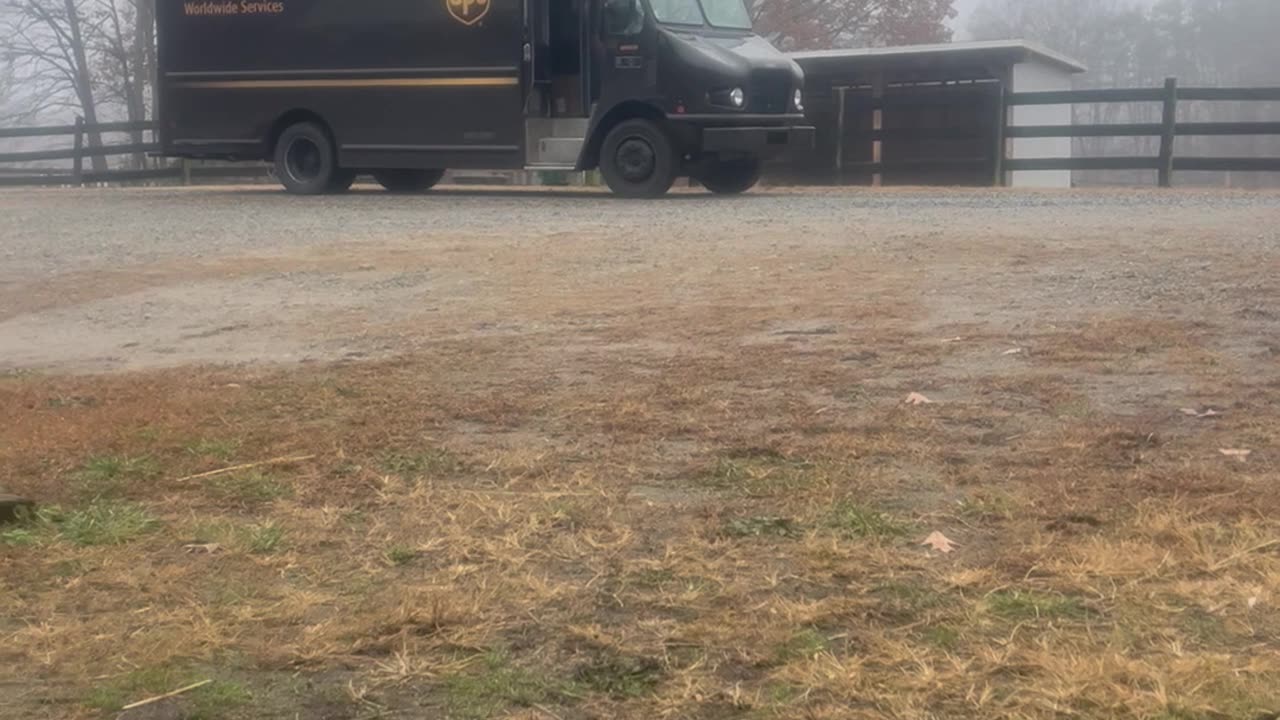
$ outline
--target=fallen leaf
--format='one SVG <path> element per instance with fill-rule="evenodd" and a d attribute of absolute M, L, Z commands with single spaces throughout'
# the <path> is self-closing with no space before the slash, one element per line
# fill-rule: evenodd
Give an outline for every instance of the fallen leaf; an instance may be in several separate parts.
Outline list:
<path fill-rule="evenodd" d="M 1246 462 L 1249 455 L 1251 455 L 1252 451 L 1247 449 L 1220 449 L 1219 451 L 1222 455 L 1233 458 L 1240 462 Z"/>
<path fill-rule="evenodd" d="M 221 550 L 221 546 L 216 543 L 209 543 L 207 544 L 190 544 L 184 545 L 183 549 L 190 554 L 215 554 Z"/>
<path fill-rule="evenodd" d="M 923 405 L 934 404 L 932 400 L 920 393 L 913 392 L 906 398 L 905 403 L 909 405 L 918 406 Z"/>
<path fill-rule="evenodd" d="M 1202 411 L 1191 408 L 1183 408 L 1179 411 L 1184 415 L 1198 419 L 1202 419 L 1220 416 L 1221 413 L 1211 408 Z"/>
<path fill-rule="evenodd" d="M 944 554 L 948 554 L 954 551 L 958 546 L 940 531 L 935 531 L 926 538 L 921 544 L 939 552 Z"/>

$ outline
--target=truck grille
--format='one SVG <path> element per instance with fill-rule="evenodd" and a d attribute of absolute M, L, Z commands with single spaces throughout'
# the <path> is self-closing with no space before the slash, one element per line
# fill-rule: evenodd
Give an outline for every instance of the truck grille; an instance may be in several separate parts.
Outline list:
<path fill-rule="evenodd" d="M 764 113 L 785 113 L 789 110 L 790 100 L 792 92 L 792 78 L 790 73 L 770 73 L 757 75 L 752 78 L 748 107 L 749 112 Z"/>

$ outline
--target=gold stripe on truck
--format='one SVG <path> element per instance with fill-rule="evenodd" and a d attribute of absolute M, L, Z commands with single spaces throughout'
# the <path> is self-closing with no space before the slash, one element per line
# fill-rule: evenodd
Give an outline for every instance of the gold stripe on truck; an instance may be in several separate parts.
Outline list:
<path fill-rule="evenodd" d="M 310 79 L 288 80 L 240 80 L 186 81 L 176 83 L 177 87 L 184 88 L 219 89 L 285 89 L 308 88 L 388 88 L 425 87 L 501 87 L 519 85 L 518 77 L 455 77 L 453 78 L 389 78 L 367 79 Z"/>

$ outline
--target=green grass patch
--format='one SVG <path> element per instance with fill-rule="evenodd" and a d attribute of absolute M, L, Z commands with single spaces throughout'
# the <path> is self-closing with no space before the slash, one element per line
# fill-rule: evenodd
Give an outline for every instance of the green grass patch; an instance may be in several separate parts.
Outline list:
<path fill-rule="evenodd" d="M 246 553 L 263 555 L 275 553 L 285 546 L 287 533 L 283 527 L 273 522 L 243 525 L 225 521 L 201 524 L 195 528 L 192 539 L 196 544 L 212 544 Z"/>
<path fill-rule="evenodd" d="M 39 544 L 39 536 L 31 527 L 15 527 L 0 531 L 0 545 L 15 547 L 31 546 Z"/>
<path fill-rule="evenodd" d="M 72 543 L 84 546 L 107 545 L 120 545 L 157 530 L 162 524 L 143 507 L 137 504 L 95 500 L 85 507 L 67 512 L 56 520 L 60 535 Z"/>
<path fill-rule="evenodd" d="M 771 496 L 812 485 L 817 477 L 817 466 L 809 461 L 791 459 L 771 449 L 746 448 L 730 450 L 718 456 L 710 467 L 697 478 L 701 484 L 720 490 L 736 490 L 751 496 Z"/>
<path fill-rule="evenodd" d="M 909 525 L 887 514 L 850 501 L 842 501 L 834 506 L 828 514 L 825 523 L 826 527 L 847 538 L 887 538 L 904 536 L 910 529 Z"/>
<path fill-rule="evenodd" d="M 962 635 L 959 630 L 949 625 L 935 625 L 924 628 L 919 635 L 928 644 L 943 650 L 953 650 L 959 646 L 962 639 Z"/>
<path fill-rule="evenodd" d="M 877 611 L 886 615 L 892 615 L 904 622 L 914 621 L 923 613 L 946 606 L 946 596 L 932 588 L 917 582 L 890 582 L 876 586 L 871 592 L 878 600 Z"/>
<path fill-rule="evenodd" d="M 152 668 L 134 671 L 111 680 L 93 689 L 83 701 L 87 707 L 108 713 L 118 713 L 127 704 L 173 691 L 205 679 L 190 671 L 172 668 Z M 177 716 L 187 720 L 219 720 L 232 716 L 236 710 L 252 700 L 252 694 L 237 682 L 215 681 L 175 698 L 172 702 L 181 708 Z"/>
<path fill-rule="evenodd" d="M 410 563 L 419 557 L 419 553 L 415 550 L 411 548 L 400 546 L 394 546 L 387 549 L 384 553 L 384 558 L 388 564 L 395 566 L 402 566 Z"/>
<path fill-rule="evenodd" d="M 830 641 L 826 635 L 813 628 L 805 628 L 796 633 L 790 638 L 776 648 L 774 654 L 776 662 L 781 665 L 798 660 L 810 659 L 830 649 Z"/>
<path fill-rule="evenodd" d="M 88 459 L 85 463 L 73 476 L 74 487 L 81 496 L 97 498 L 117 496 L 126 493 L 134 484 L 153 479 L 159 474 L 159 468 L 154 459 L 144 456 L 139 457 L 127 456 L 99 456 Z"/>
<path fill-rule="evenodd" d="M 122 545 L 157 530 L 162 524 L 141 505 L 102 499 L 95 499 L 83 507 L 67 510 L 54 506 L 41 508 L 26 518 L 19 525 L 0 531 L 0 544 L 11 546 L 31 546 L 46 545 L 61 541 L 83 546 Z"/>
<path fill-rule="evenodd" d="M 242 543 L 251 554 L 272 554 L 282 549 L 285 539 L 285 532 L 282 527 L 274 523 L 266 523 L 249 526 L 243 530 Z"/>
<path fill-rule="evenodd" d="M 576 699 L 579 695 L 572 684 L 544 671 L 516 666 L 507 653 L 495 651 L 487 654 L 478 669 L 444 678 L 443 687 L 449 717 L 461 720 L 486 720 L 499 716 L 511 707 L 526 708 L 549 703 L 555 703 L 566 698 Z"/>
<path fill-rule="evenodd" d="M 1018 621 L 1044 619 L 1077 619 L 1086 617 L 1089 613 L 1088 608 L 1077 598 L 1028 590 L 1014 590 L 999 591 L 986 596 L 986 607 L 992 614 L 1007 620 Z"/>
<path fill-rule="evenodd" d="M 804 532 L 803 527 L 794 520 L 776 517 L 750 517 L 733 519 L 726 522 L 722 529 L 722 535 L 733 538 L 768 537 L 788 538 L 792 539 L 801 537 Z"/>

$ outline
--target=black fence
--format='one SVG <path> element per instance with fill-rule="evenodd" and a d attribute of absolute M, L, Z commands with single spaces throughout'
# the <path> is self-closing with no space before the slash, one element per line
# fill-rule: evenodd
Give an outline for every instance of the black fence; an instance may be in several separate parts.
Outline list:
<path fill-rule="evenodd" d="M 1280 136 L 1280 122 L 1177 122 L 1179 102 L 1203 101 L 1214 102 L 1253 102 L 1280 101 L 1280 87 L 1228 88 L 1180 88 L 1176 79 L 1169 78 L 1163 88 L 1082 90 L 1055 92 L 1012 93 L 1005 96 L 1003 136 L 998 145 L 997 177 L 1002 178 L 1006 171 L 1033 170 L 1156 170 L 1160 187 L 1171 187 L 1177 171 L 1248 171 L 1280 172 L 1280 157 L 1179 157 L 1173 151 L 1177 137 L 1204 136 Z M 1162 122 L 1149 123 L 1042 126 L 1009 126 L 1008 108 L 1019 106 L 1142 102 L 1162 104 Z M 1158 155 L 1153 156 L 1046 158 L 1008 158 L 1005 138 L 1083 138 L 1088 137 L 1156 137 L 1160 139 Z"/>
<path fill-rule="evenodd" d="M 839 92 L 834 165 L 839 176 L 849 172 L 878 177 L 898 173 L 912 182 L 935 181 L 971 184 L 976 179 L 1003 186 L 1010 171 L 1156 170 L 1160 187 L 1171 187 L 1177 171 L 1280 172 L 1280 157 L 1207 157 L 1175 155 L 1177 137 L 1204 136 L 1280 136 L 1280 122 L 1177 122 L 1180 102 L 1280 102 L 1280 87 L 1227 88 L 1179 87 L 1177 79 L 1168 79 L 1163 88 L 1115 89 L 1006 93 L 999 82 L 883 95 Z M 87 124 L 78 119 L 73 125 L 0 129 L 0 139 L 70 136 L 70 148 L 0 153 L 0 186 L 67 185 L 145 181 L 210 182 L 267 178 L 269 170 L 260 164 L 214 166 L 167 160 L 153 166 L 94 171 L 85 167 L 87 157 L 143 156 L 160 150 L 156 142 L 137 142 L 87 147 L 87 137 L 126 132 L 137 138 L 156 131 L 155 122 Z M 1162 107 L 1162 122 L 1025 126 L 1010 124 L 1011 109 L 1021 106 L 1097 104 L 1102 103 L 1159 103 Z M 1149 156 L 1009 158 L 1010 141 L 1022 138 L 1098 138 L 1103 137 L 1158 137 L 1159 153 Z M 937 106 L 953 114 L 961 107 L 970 116 L 958 125 L 940 127 L 911 108 Z M 71 168 L 45 169 L 8 165 L 71 160 Z M 846 118 L 847 109 L 856 108 L 858 116 Z"/>
<path fill-rule="evenodd" d="M 206 166 L 185 161 L 162 161 L 151 167 L 116 168 L 98 172 L 86 167 L 86 159 L 97 157 L 144 156 L 161 150 L 156 142 L 129 142 L 92 147 L 86 142 L 89 137 L 123 132 L 141 138 L 157 129 L 154 122 L 119 122 L 90 125 L 79 118 L 71 125 L 0 129 L 0 140 L 24 138 L 68 138 L 70 147 L 0 153 L 0 186 L 79 186 L 89 184 L 154 181 L 178 181 L 186 183 L 238 179 L 259 179 L 267 177 L 268 171 L 264 166 L 251 164 L 223 166 Z M 71 168 L 12 167 L 11 165 L 71 160 Z"/>
<path fill-rule="evenodd" d="M 877 86 L 861 82 L 850 85 L 814 88 L 809 118 L 818 127 L 818 146 L 792 165 L 775 168 L 772 174 L 785 183 L 853 184 L 1004 185 L 1013 171 L 1151 170 L 1161 186 L 1172 186 L 1177 171 L 1280 172 L 1280 157 L 1206 157 L 1176 154 L 1176 138 L 1211 136 L 1280 137 L 1280 111 L 1274 121 L 1178 122 L 1178 114 L 1189 102 L 1202 103 L 1195 109 L 1213 114 L 1213 103 L 1280 102 L 1280 87 L 1184 88 L 1171 78 L 1162 88 L 1084 90 L 1011 93 L 998 78 L 954 82 L 904 82 Z M 1094 124 L 1016 125 L 1016 108 L 1027 106 L 1071 106 L 1082 106 L 1112 103 L 1140 106 L 1143 117 L 1159 117 L 1159 122 Z M 1150 155 L 1142 156 L 1132 150 L 1108 157 L 1074 138 L 1152 138 Z M 1028 157 L 1016 141 L 1026 138 L 1064 138 L 1078 146 L 1055 157 Z M 1266 119 L 1250 112 L 1253 120 Z"/>

